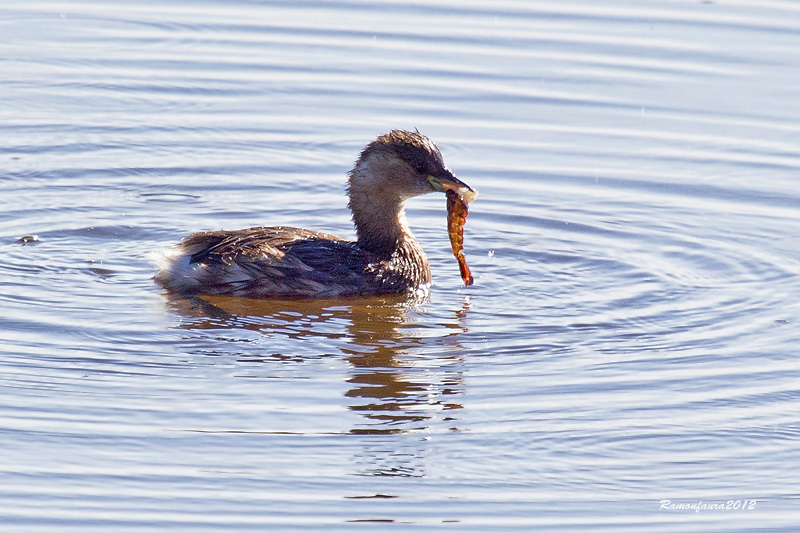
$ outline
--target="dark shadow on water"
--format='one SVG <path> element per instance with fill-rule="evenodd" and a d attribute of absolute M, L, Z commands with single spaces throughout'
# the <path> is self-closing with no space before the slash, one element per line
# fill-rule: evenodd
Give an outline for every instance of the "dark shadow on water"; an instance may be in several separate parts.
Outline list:
<path fill-rule="evenodd" d="M 468 303 L 445 324 L 422 323 L 420 311 L 425 302 L 411 302 L 399 297 L 378 297 L 348 300 L 258 300 L 224 297 L 204 297 L 185 299 L 169 299 L 169 307 L 182 316 L 181 329 L 245 329 L 269 336 L 282 336 L 293 340 L 289 346 L 310 345 L 319 349 L 319 353 L 300 357 L 341 357 L 350 364 L 349 388 L 345 394 L 348 409 L 361 415 L 363 422 L 349 429 L 350 434 L 375 436 L 376 441 L 366 440 L 369 449 L 356 459 L 361 475 L 398 476 L 423 476 L 425 471 L 419 448 L 423 440 L 418 437 L 403 442 L 407 449 L 379 437 L 402 434 L 412 435 L 432 430 L 459 431 L 457 413 L 463 407 L 457 400 L 463 392 L 463 364 L 456 343 L 442 344 L 441 338 L 460 334 L 463 330 L 461 323 L 468 308 Z M 296 360 L 299 356 L 288 353 L 277 353 L 257 359 L 265 363 Z M 431 334 L 431 327 L 440 330 Z"/>

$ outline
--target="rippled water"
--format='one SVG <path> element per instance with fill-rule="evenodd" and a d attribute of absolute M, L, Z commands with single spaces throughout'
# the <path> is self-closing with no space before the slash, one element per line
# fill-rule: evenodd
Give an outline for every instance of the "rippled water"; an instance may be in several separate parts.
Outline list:
<path fill-rule="evenodd" d="M 800 524 L 800 362 L 800 254 L 799 123 L 800 6 L 791 2 L 401 2 L 173 2 L 7 2 L 0 10 L 0 440 L 0 524 L 11 530 L 347 530 L 356 529 L 692 531 L 785 531 Z M 313 302 L 169 299 L 154 283 L 148 253 L 169 246 L 193 231 L 283 224 L 353 235 L 344 193 L 345 175 L 363 145 L 390 128 L 415 128 L 435 139 L 454 173 L 480 191 L 465 229 L 465 246 L 476 284 L 464 289 L 446 238 L 444 197 L 430 196 L 409 203 L 409 221 L 431 260 L 435 282 L 430 301 L 417 305 L 394 299 Z"/>

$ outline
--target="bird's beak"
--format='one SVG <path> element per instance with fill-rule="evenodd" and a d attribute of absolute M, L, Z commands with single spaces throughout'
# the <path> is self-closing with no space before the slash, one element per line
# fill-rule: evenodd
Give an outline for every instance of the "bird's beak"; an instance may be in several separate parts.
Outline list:
<path fill-rule="evenodd" d="M 467 203 L 474 201 L 477 196 L 477 192 L 468 185 L 457 178 L 453 174 L 448 171 L 448 175 L 444 176 L 437 176 L 429 175 L 428 180 L 432 186 L 436 191 L 445 192 L 449 190 L 453 190 Z"/>

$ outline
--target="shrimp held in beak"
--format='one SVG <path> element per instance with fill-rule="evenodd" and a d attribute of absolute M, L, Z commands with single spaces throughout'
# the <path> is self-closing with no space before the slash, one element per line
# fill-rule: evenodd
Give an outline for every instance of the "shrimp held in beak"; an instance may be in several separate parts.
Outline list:
<path fill-rule="evenodd" d="M 474 281 L 473 276 L 466 262 L 463 250 L 463 229 L 468 213 L 468 201 L 460 195 L 455 188 L 446 189 L 447 203 L 447 221 L 448 233 L 453 253 L 458 262 L 461 276 L 466 286 L 472 285 Z M 473 199 L 476 193 L 470 189 Z"/>

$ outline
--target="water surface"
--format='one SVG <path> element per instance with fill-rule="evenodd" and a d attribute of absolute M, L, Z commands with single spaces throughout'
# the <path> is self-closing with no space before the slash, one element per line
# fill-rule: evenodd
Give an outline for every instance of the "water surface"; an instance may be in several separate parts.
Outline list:
<path fill-rule="evenodd" d="M 13 2 L 0 8 L 0 343 L 0 522 L 17 531 L 313 530 L 398 529 L 485 531 L 778 531 L 799 524 L 797 473 L 800 469 L 800 401 L 797 318 L 800 313 L 800 195 L 798 191 L 800 116 L 795 67 L 800 63 L 800 9 L 792 2 L 546 2 L 322 3 L 174 2 Z M 193 231 L 289 224 L 352 237 L 345 190 L 346 174 L 364 144 L 392 128 L 418 128 L 437 142 L 450 169 L 480 192 L 465 227 L 465 249 L 476 283 L 464 289 L 447 241 L 444 197 L 434 194 L 408 203 L 409 222 L 430 257 L 435 282 L 429 302 L 415 303 L 393 298 L 312 302 L 172 299 L 155 285 L 149 253 L 166 248 Z M 663 502 L 716 504 L 730 509 L 663 509 Z"/>

